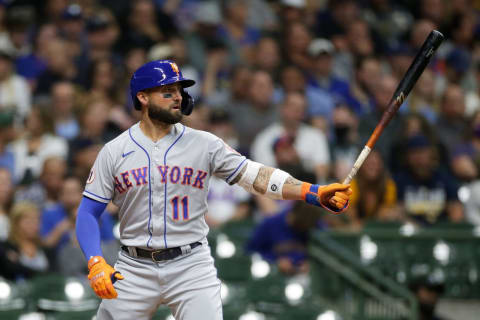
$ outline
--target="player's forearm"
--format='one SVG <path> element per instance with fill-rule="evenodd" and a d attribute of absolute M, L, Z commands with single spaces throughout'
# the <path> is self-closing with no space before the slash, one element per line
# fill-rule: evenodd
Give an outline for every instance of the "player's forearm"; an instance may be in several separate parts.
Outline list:
<path fill-rule="evenodd" d="M 87 260 L 93 256 L 102 256 L 100 241 L 100 229 L 98 219 L 105 209 L 106 205 L 97 201 L 84 197 L 81 202 L 78 211 L 76 223 L 76 235 L 80 246 Z"/>
<path fill-rule="evenodd" d="M 303 182 L 296 179 L 290 176 L 288 177 L 283 185 L 282 194 L 283 199 L 288 200 L 302 200 L 301 189 Z M 260 194 L 264 195 L 267 191 L 268 185 L 275 168 L 270 167 L 266 166 L 262 166 L 259 171 L 258 175 L 253 184 L 253 188 Z"/>
<path fill-rule="evenodd" d="M 303 200 L 310 204 L 317 206 L 321 206 L 335 213 L 343 212 L 348 206 L 348 199 L 352 192 L 349 185 L 345 185 L 336 183 L 324 186 L 300 181 L 294 178 L 284 171 L 266 166 L 256 162 L 249 160 L 231 184 L 236 183 L 251 193 L 262 195 L 272 199 L 291 200 Z"/>

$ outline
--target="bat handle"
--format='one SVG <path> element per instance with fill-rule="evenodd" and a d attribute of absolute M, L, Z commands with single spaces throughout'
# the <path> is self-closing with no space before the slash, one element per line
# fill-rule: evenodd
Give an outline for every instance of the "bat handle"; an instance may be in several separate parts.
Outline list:
<path fill-rule="evenodd" d="M 363 163 L 368 156 L 371 151 L 371 148 L 366 145 L 365 145 L 359 156 L 357 158 L 353 166 L 348 175 L 343 182 L 343 184 L 348 184 L 352 181 L 360 167 L 361 167 Z"/>

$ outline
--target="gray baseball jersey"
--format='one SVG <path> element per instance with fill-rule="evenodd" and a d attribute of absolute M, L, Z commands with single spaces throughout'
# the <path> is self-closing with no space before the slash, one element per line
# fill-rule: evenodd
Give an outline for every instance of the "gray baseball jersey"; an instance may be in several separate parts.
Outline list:
<path fill-rule="evenodd" d="M 154 142 L 144 135 L 138 123 L 105 145 L 98 155 L 86 184 L 84 195 L 98 201 L 107 203 L 111 200 L 119 207 L 120 235 L 122 244 L 148 249 L 177 247 L 201 240 L 208 234 L 208 227 L 203 216 L 207 213 L 207 196 L 210 176 L 214 175 L 230 183 L 246 164 L 246 158 L 228 146 L 219 138 L 207 132 L 192 129 L 181 124 L 174 124 L 169 133 L 158 141 Z"/>

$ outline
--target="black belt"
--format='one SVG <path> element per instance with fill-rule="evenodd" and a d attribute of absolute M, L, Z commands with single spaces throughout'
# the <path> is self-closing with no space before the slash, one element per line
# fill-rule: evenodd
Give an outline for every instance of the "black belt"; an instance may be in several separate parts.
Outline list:
<path fill-rule="evenodd" d="M 135 247 L 122 246 L 121 249 L 129 254 L 129 255 L 138 257 L 149 258 L 156 262 L 167 260 L 171 260 L 187 252 L 182 252 L 182 247 L 176 247 L 164 249 L 154 250 L 147 250 Z M 185 248 L 188 252 L 194 248 L 203 244 L 200 242 L 195 242 L 183 247 Z M 188 246 L 190 247 L 188 251 Z"/>

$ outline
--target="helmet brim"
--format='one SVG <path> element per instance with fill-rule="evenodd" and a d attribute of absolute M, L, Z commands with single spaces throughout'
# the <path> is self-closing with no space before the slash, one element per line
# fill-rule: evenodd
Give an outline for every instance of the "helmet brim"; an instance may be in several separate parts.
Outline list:
<path fill-rule="evenodd" d="M 186 79 L 178 81 L 182 86 L 184 88 L 190 87 L 194 85 L 195 83 L 195 81 L 190 79 Z"/>

